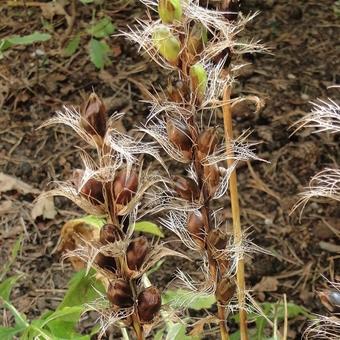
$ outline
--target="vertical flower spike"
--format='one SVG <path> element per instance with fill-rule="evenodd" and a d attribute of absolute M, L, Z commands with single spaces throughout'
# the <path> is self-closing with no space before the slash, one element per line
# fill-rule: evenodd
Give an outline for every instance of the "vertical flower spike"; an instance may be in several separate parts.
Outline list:
<path fill-rule="evenodd" d="M 181 46 L 179 39 L 173 35 L 168 27 L 164 25 L 158 25 L 155 29 L 152 35 L 152 40 L 154 45 L 158 51 L 160 55 L 166 59 L 170 63 L 176 65 L 179 57 Z"/>
<path fill-rule="evenodd" d="M 86 103 L 82 106 L 80 110 L 81 114 L 81 125 L 86 132 L 97 140 L 100 136 L 100 139 L 103 139 L 106 133 L 107 127 L 107 118 L 106 109 L 101 99 L 93 92 L 89 97 Z"/>
<path fill-rule="evenodd" d="M 178 21 L 181 19 L 182 15 L 182 8 L 180 0 L 159 0 L 158 7 L 158 12 L 161 19 L 163 23 L 167 24 L 172 23 L 176 20 Z"/>

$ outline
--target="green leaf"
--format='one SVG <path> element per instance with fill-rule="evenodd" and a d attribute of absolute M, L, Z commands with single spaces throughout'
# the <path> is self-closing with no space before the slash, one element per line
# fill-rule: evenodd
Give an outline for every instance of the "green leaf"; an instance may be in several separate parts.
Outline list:
<path fill-rule="evenodd" d="M 78 222 L 82 222 L 94 227 L 99 228 L 100 228 L 106 223 L 106 219 L 103 217 L 96 216 L 94 215 L 88 215 L 72 221 Z"/>
<path fill-rule="evenodd" d="M 65 295 L 63 300 L 58 307 L 57 310 L 63 309 L 65 307 L 79 306 L 92 301 L 99 297 L 98 291 L 100 292 L 104 292 L 104 288 L 101 282 L 97 281 L 94 275 L 94 271 L 92 270 L 86 275 L 86 270 L 81 270 L 75 274 L 69 282 L 68 289 Z"/>
<path fill-rule="evenodd" d="M 80 42 L 80 36 L 78 35 L 71 39 L 70 39 L 68 43 L 63 52 L 63 55 L 68 57 L 73 55 L 75 53 L 79 46 Z"/>
<path fill-rule="evenodd" d="M 25 315 L 20 313 L 11 303 L 5 300 L 3 300 L 4 307 L 8 309 L 13 315 L 15 319 L 16 324 L 18 327 L 25 328 L 29 326 L 29 325 L 26 320 L 26 316 Z"/>
<path fill-rule="evenodd" d="M 6 39 L 13 45 L 29 45 L 38 42 L 43 42 L 49 40 L 51 37 L 51 35 L 47 33 L 35 32 L 34 33 L 24 36 L 13 36 Z"/>
<path fill-rule="evenodd" d="M 86 5 L 86 4 L 90 4 L 94 2 L 94 0 L 80 0 L 80 2 Z"/>
<path fill-rule="evenodd" d="M 13 276 L 8 278 L 1 283 L 0 284 L 0 296 L 3 300 L 8 301 L 10 300 L 10 294 L 13 287 L 18 280 L 21 276 L 19 275 L 17 276 Z"/>
<path fill-rule="evenodd" d="M 91 62 L 98 68 L 100 69 L 104 68 L 105 65 L 109 63 L 108 55 L 110 51 L 110 49 L 108 45 L 104 42 L 102 42 L 96 39 L 91 39 L 89 46 L 89 50 Z"/>
<path fill-rule="evenodd" d="M 162 238 L 164 237 L 164 235 L 163 233 L 157 225 L 151 222 L 145 221 L 140 221 L 142 222 L 138 222 L 135 224 L 134 231 L 149 233 L 158 236 Z"/>
<path fill-rule="evenodd" d="M 109 17 L 105 17 L 103 18 L 93 25 L 87 30 L 89 34 L 97 38 L 101 38 L 106 37 L 112 34 L 115 30 L 115 28 L 112 23 Z"/>
<path fill-rule="evenodd" d="M 201 339 L 197 336 L 187 336 L 186 333 L 186 325 L 182 323 L 174 323 L 170 322 L 172 323 L 168 323 L 167 329 L 167 333 L 166 340 L 198 340 Z"/>
<path fill-rule="evenodd" d="M 214 294 L 208 295 L 203 295 L 196 292 L 192 292 L 181 289 L 175 290 L 168 290 L 163 294 L 162 298 L 163 304 L 171 304 L 174 308 L 182 306 L 185 302 L 185 307 L 191 309 L 197 310 L 206 309 L 210 308 L 216 301 Z"/>
<path fill-rule="evenodd" d="M 7 39 L 1 39 L 0 42 L 0 53 L 3 52 L 13 46 L 12 42 L 11 44 Z"/>
<path fill-rule="evenodd" d="M 22 246 L 23 236 L 24 235 L 20 235 L 14 244 L 10 257 L 6 264 L 4 265 L 0 276 L 0 280 L 2 280 L 5 276 L 13 263 L 14 263 L 19 252 Z"/>
<path fill-rule="evenodd" d="M 19 327 L 21 326 L 11 327 L 1 327 L 0 325 L 0 339 L 3 340 L 10 340 L 14 339 L 14 336 L 23 331 L 26 328 Z"/>

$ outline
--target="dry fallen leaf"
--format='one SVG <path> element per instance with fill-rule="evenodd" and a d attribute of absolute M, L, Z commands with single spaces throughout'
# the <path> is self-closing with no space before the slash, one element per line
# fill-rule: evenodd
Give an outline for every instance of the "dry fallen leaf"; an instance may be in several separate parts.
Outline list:
<path fill-rule="evenodd" d="M 0 173 L 0 192 L 4 192 L 12 190 L 15 190 L 23 194 L 34 193 L 34 194 L 38 194 L 41 192 L 38 190 L 17 178 L 4 174 L 5 173 Z"/>
<path fill-rule="evenodd" d="M 275 277 L 264 276 L 259 283 L 256 284 L 253 288 L 254 291 L 261 292 L 272 292 L 277 291 L 279 282 L 278 281 Z"/>
<path fill-rule="evenodd" d="M 52 219 L 56 216 L 57 212 L 55 208 L 53 197 L 43 196 L 35 202 L 33 207 L 31 211 L 31 216 L 34 220 L 38 217 L 41 216 L 45 219 Z"/>

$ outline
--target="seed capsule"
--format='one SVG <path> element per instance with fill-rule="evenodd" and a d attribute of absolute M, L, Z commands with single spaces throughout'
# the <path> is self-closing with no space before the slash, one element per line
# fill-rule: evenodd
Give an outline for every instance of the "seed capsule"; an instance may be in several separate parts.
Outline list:
<path fill-rule="evenodd" d="M 116 266 L 116 262 L 114 257 L 106 256 L 104 254 L 100 253 L 98 253 L 95 259 L 95 263 L 100 267 L 107 270 L 114 272 L 115 272 L 117 268 Z"/>
<path fill-rule="evenodd" d="M 213 229 L 209 232 L 207 241 L 208 241 L 209 246 L 218 250 L 224 250 L 226 247 L 228 242 L 227 235 L 221 231 L 222 230 L 215 228 L 217 229 Z"/>
<path fill-rule="evenodd" d="M 231 282 L 229 278 L 223 278 L 217 285 L 216 291 L 215 294 L 217 301 L 218 301 L 224 304 L 227 304 L 231 299 L 234 295 L 236 290 L 236 285 L 232 282 Z"/>
<path fill-rule="evenodd" d="M 189 201 L 194 201 L 199 199 L 200 193 L 197 185 L 195 181 L 192 179 L 181 176 L 174 176 L 173 178 L 174 184 L 174 188 L 177 193 L 180 197 Z"/>
<path fill-rule="evenodd" d="M 135 171 L 133 170 L 132 169 L 128 176 L 126 170 L 122 170 L 116 177 L 114 181 L 113 186 L 114 195 L 116 203 L 120 204 L 125 205 L 131 200 L 133 196 L 136 192 L 138 187 L 138 177 Z"/>
<path fill-rule="evenodd" d="M 218 144 L 218 137 L 216 131 L 216 129 L 212 128 L 210 128 L 203 131 L 199 134 L 198 139 L 197 146 L 200 160 L 201 160 L 208 155 L 212 154 L 215 151 Z"/>
<path fill-rule="evenodd" d="M 203 99 L 205 94 L 208 81 L 208 77 L 206 72 L 202 64 L 198 63 L 194 64 L 196 65 L 191 66 L 190 71 L 190 77 L 192 90 L 196 92 L 197 96 L 197 97 L 201 102 Z"/>
<path fill-rule="evenodd" d="M 110 282 L 107 292 L 107 296 L 110 302 L 114 305 L 118 306 L 122 308 L 125 308 L 133 306 L 134 301 L 133 300 L 133 295 L 129 283 L 123 279 L 118 279 L 112 283 Z"/>
<path fill-rule="evenodd" d="M 189 232 L 194 238 L 197 244 L 203 249 L 205 246 L 205 228 L 206 222 L 201 212 L 199 211 L 193 211 L 188 214 L 187 228 Z"/>
<path fill-rule="evenodd" d="M 204 46 L 208 40 L 207 33 L 207 29 L 201 24 L 197 22 L 196 22 L 191 29 L 189 34 L 187 46 L 188 52 L 189 53 L 193 56 L 195 56 L 201 52 Z"/>
<path fill-rule="evenodd" d="M 131 241 L 127 249 L 126 254 L 127 264 L 130 270 L 139 270 L 141 267 L 149 250 L 149 246 L 147 238 L 143 236 L 141 236 Z"/>
<path fill-rule="evenodd" d="M 168 27 L 164 25 L 159 25 L 154 31 L 152 35 L 152 40 L 154 45 L 162 57 L 163 56 L 169 63 L 177 64 L 178 58 L 180 53 L 181 47 L 179 39 L 173 35 Z"/>
<path fill-rule="evenodd" d="M 161 296 L 159 291 L 156 287 L 152 286 L 147 288 L 138 295 L 138 307 L 137 305 L 139 319 L 143 323 L 148 323 L 153 321 L 153 320 L 159 312 L 161 307 Z"/>
<path fill-rule="evenodd" d="M 100 241 L 102 244 L 113 243 L 123 238 L 123 233 L 120 228 L 115 225 L 111 224 L 105 224 L 100 230 Z"/>
<path fill-rule="evenodd" d="M 184 126 L 180 128 L 175 125 L 173 121 L 169 120 L 167 122 L 167 131 L 169 140 L 175 145 L 182 151 L 183 155 L 187 160 L 191 160 L 192 156 L 192 145 L 193 145 L 188 128 L 184 127 Z"/>
<path fill-rule="evenodd" d="M 182 16 L 182 9 L 180 0 L 159 0 L 158 7 L 158 12 L 161 19 L 163 23 L 171 23 L 175 20 L 180 20 Z"/>
<path fill-rule="evenodd" d="M 340 312 L 340 292 L 335 290 L 330 290 L 328 291 L 320 292 L 319 295 L 321 301 L 326 308 L 331 312 Z"/>
<path fill-rule="evenodd" d="M 93 178 L 90 178 L 83 186 L 80 191 L 80 194 L 86 197 L 91 203 L 95 205 L 99 205 L 104 203 L 103 187 L 103 183 Z"/>
<path fill-rule="evenodd" d="M 106 109 L 101 99 L 93 92 L 89 97 L 86 103 L 82 106 L 80 110 L 81 116 L 81 126 L 85 129 L 87 133 L 93 136 L 100 136 L 102 139 L 105 136 L 107 127 L 107 118 Z"/>
<path fill-rule="evenodd" d="M 212 164 L 214 165 L 208 165 L 204 166 L 204 173 L 203 178 L 204 176 L 204 182 L 208 190 L 209 196 L 212 197 L 215 193 L 219 185 L 220 181 L 220 175 L 218 167 L 216 164 Z"/>

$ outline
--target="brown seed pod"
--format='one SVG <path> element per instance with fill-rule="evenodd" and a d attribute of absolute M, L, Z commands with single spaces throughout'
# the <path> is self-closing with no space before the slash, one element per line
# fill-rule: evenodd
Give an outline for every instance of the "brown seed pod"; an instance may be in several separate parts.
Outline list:
<path fill-rule="evenodd" d="M 206 222 L 204 217 L 200 211 L 191 211 L 193 212 L 189 212 L 188 216 L 187 227 L 189 233 L 194 237 L 195 241 L 202 250 L 205 246 L 205 232 Z"/>
<path fill-rule="evenodd" d="M 222 230 L 216 228 L 209 231 L 207 239 L 208 244 L 212 249 L 223 250 L 226 248 L 228 242 L 227 235 L 226 233 L 222 232 Z"/>
<path fill-rule="evenodd" d="M 105 224 L 100 230 L 100 241 L 102 244 L 113 243 L 119 240 L 122 240 L 123 236 L 123 233 L 121 229 L 117 226 L 112 224 Z"/>
<path fill-rule="evenodd" d="M 216 164 L 212 164 L 214 165 L 208 165 L 204 166 L 203 172 L 204 184 L 206 185 L 210 197 L 214 195 L 219 185 L 220 181 L 220 175 L 218 167 Z"/>
<path fill-rule="evenodd" d="M 100 136 L 102 139 L 105 136 L 107 127 L 107 118 L 106 109 L 101 99 L 93 92 L 89 97 L 85 104 L 82 105 L 80 111 L 81 115 L 81 119 L 80 123 L 84 130 L 89 134 L 93 136 Z"/>
<path fill-rule="evenodd" d="M 177 193 L 180 197 L 189 201 L 194 201 L 199 199 L 200 194 L 199 189 L 196 183 L 193 179 L 181 176 L 175 175 L 177 176 L 173 176 L 174 188 Z"/>
<path fill-rule="evenodd" d="M 236 290 L 236 285 L 228 278 L 224 278 L 218 282 L 217 287 L 215 293 L 216 298 L 220 303 L 227 304 L 231 299 L 234 295 Z"/>
<path fill-rule="evenodd" d="M 199 54 L 203 49 L 204 45 L 207 41 L 207 29 L 200 23 L 196 22 L 192 27 L 190 30 L 189 37 L 188 35 L 187 49 L 188 53 L 193 57 Z"/>
<path fill-rule="evenodd" d="M 128 246 L 126 253 L 127 264 L 130 270 L 139 270 L 141 267 L 149 250 L 149 244 L 147 238 L 143 236 L 140 236 L 140 237 L 133 239 Z"/>
<path fill-rule="evenodd" d="M 130 202 L 133 196 L 136 192 L 138 187 L 138 176 L 136 172 L 137 171 L 131 170 L 129 174 L 128 175 L 126 170 L 121 170 L 117 175 L 114 181 L 113 186 L 113 190 L 116 203 L 119 204 L 125 205 Z"/>
<path fill-rule="evenodd" d="M 324 306 L 331 312 L 336 312 L 336 313 L 340 312 L 340 292 L 336 290 L 326 290 L 328 291 L 319 292 L 318 294 L 321 301 Z"/>
<path fill-rule="evenodd" d="M 208 155 L 212 154 L 215 151 L 218 144 L 218 137 L 216 131 L 217 130 L 213 128 L 209 128 L 200 133 L 198 137 L 197 150 L 198 148 L 198 156 L 200 160 L 201 160 Z"/>
<path fill-rule="evenodd" d="M 133 296 L 131 288 L 128 282 L 123 279 L 119 279 L 113 282 L 110 282 L 107 292 L 107 296 L 110 302 L 114 305 L 118 306 L 122 308 L 132 307 L 134 303 L 133 298 Z"/>
<path fill-rule="evenodd" d="M 168 119 L 167 124 L 167 131 L 169 140 L 180 150 L 181 150 L 186 160 L 191 160 L 192 156 L 192 146 L 193 144 L 191 138 L 190 133 L 187 127 L 183 126 L 180 127 L 176 126 L 174 122 Z"/>
<path fill-rule="evenodd" d="M 138 307 L 137 305 L 139 319 L 143 323 L 148 323 L 152 322 L 159 312 L 161 307 L 161 295 L 158 289 L 154 286 L 150 286 L 141 292 L 138 296 L 137 303 L 138 301 Z"/>
<path fill-rule="evenodd" d="M 107 270 L 114 272 L 115 272 L 117 268 L 115 258 L 113 257 L 103 255 L 105 254 L 99 253 L 98 253 L 95 259 L 95 263 L 100 267 Z"/>
<path fill-rule="evenodd" d="M 103 183 L 93 178 L 90 178 L 83 186 L 80 191 L 80 194 L 87 198 L 91 203 L 95 205 L 99 205 L 104 203 L 103 184 Z"/>

